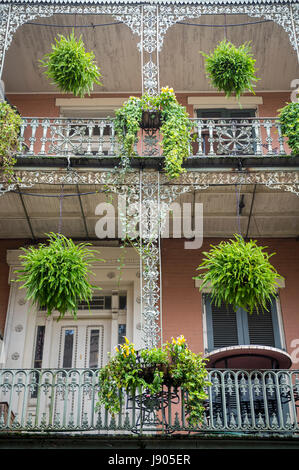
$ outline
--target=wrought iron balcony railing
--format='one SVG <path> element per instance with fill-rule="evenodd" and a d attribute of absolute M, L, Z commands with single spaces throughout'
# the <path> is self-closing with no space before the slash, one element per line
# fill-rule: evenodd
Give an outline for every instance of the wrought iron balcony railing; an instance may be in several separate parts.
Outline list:
<path fill-rule="evenodd" d="M 104 434 L 111 433 L 173 433 L 183 431 L 209 433 L 243 432 L 250 433 L 264 432 L 296 434 L 299 430 L 298 417 L 299 395 L 299 370 L 267 370 L 261 371 L 223 370 L 211 369 L 208 374 L 211 385 L 207 386 L 208 397 L 204 404 L 205 410 L 202 423 L 195 427 L 189 427 L 185 406 L 187 397 L 181 389 L 166 388 L 159 394 L 151 396 L 145 390 L 136 392 L 135 397 L 123 396 L 122 412 L 113 417 L 103 407 L 97 405 L 99 388 L 98 379 L 98 370 L 86 369 L 48 369 L 8 370 L 2 369 L 0 373 L 0 432 L 78 432 L 82 433 L 99 432 Z"/>
<path fill-rule="evenodd" d="M 114 119 L 81 119 L 59 118 L 39 118 L 29 117 L 24 119 L 20 132 L 20 146 L 18 155 L 25 157 L 37 156 L 42 157 L 117 157 L 120 151 L 115 132 Z M 281 132 L 280 125 L 276 118 L 249 118 L 245 119 L 192 119 L 194 127 L 192 132 L 193 142 L 190 151 L 190 157 L 221 156 L 265 156 L 286 155 L 290 153 Z M 139 142 L 136 148 L 136 154 L 141 157 L 159 157 L 163 155 L 160 144 L 160 134 L 142 130 L 140 134 Z"/>

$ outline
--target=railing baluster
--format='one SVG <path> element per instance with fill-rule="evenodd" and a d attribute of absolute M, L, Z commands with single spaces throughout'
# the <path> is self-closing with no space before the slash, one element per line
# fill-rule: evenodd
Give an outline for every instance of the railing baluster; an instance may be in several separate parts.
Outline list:
<path fill-rule="evenodd" d="M 109 121 L 109 123 L 107 123 L 109 129 L 110 141 L 110 147 L 108 151 L 108 154 L 112 156 L 116 155 L 115 154 L 115 129 L 113 121 Z"/>
<path fill-rule="evenodd" d="M 25 138 L 24 133 L 25 135 L 25 129 L 27 128 L 28 124 L 28 120 L 23 118 L 22 121 L 20 128 L 19 143 L 18 154 L 22 154 L 26 153 L 25 148 Z"/>
<path fill-rule="evenodd" d="M 198 120 L 197 123 L 196 130 L 197 128 L 197 136 L 198 150 L 196 156 L 202 156 L 204 155 L 203 148 L 203 140 L 202 142 L 203 137 L 202 132 L 204 126 L 202 120 Z"/>
<path fill-rule="evenodd" d="M 272 140 L 271 133 L 272 123 L 270 119 L 265 119 L 264 122 L 264 127 L 266 130 L 266 137 L 267 149 L 268 155 L 272 155 L 273 153 L 272 144 L 273 138 Z"/>
<path fill-rule="evenodd" d="M 55 390 L 56 388 L 55 383 L 57 378 L 57 374 L 56 373 L 52 373 L 54 374 L 51 374 L 52 378 L 51 389 L 50 399 L 49 412 L 49 426 L 55 426 L 55 421 L 54 408 L 55 398 L 54 400 L 55 394 Z M 42 382 L 42 378 L 43 374 L 41 374 L 41 380 Z"/>
<path fill-rule="evenodd" d="M 42 143 L 39 155 L 44 155 L 46 154 L 46 150 L 47 136 L 48 130 L 50 126 L 50 120 L 48 119 L 44 119 L 41 121 L 41 125 L 43 130 L 43 134 L 41 138 L 41 143 Z"/>
<path fill-rule="evenodd" d="M 91 120 L 89 120 L 87 124 L 88 133 L 87 142 L 87 147 L 85 156 L 92 156 L 92 150 L 93 134 L 95 125 L 93 121 Z"/>
<path fill-rule="evenodd" d="M 209 133 L 209 137 L 208 139 L 210 146 L 209 152 L 209 156 L 213 156 L 215 155 L 214 150 L 214 137 L 213 137 L 215 126 L 215 121 L 209 120 L 207 123 Z"/>
<path fill-rule="evenodd" d="M 34 147 L 36 140 L 36 131 L 38 127 L 39 123 L 38 119 L 32 119 L 30 124 L 31 130 L 31 136 L 29 139 L 30 145 L 29 152 L 27 152 L 31 155 L 34 155 Z"/>
<path fill-rule="evenodd" d="M 277 129 L 278 134 L 279 150 L 280 155 L 286 155 L 285 149 L 284 146 L 284 139 L 282 135 L 281 126 L 279 122 L 279 121 L 276 120 L 275 123 L 275 125 Z"/>
<path fill-rule="evenodd" d="M 264 408 L 265 422 L 266 428 L 270 428 L 270 419 L 268 403 L 267 397 L 267 393 L 265 379 L 266 376 L 265 373 L 263 373 L 261 378 L 262 386 L 262 392 L 263 396 Z"/>
<path fill-rule="evenodd" d="M 281 374 L 283 375 L 277 374 L 275 374 L 275 391 L 276 399 L 278 407 L 278 414 L 280 426 L 281 429 L 285 428 L 284 427 L 284 421 L 282 405 L 282 399 L 281 401 L 282 395 L 280 388 L 279 377 L 287 379 L 290 376 L 286 373 Z M 289 384 L 288 387 L 290 391 L 290 389 Z"/>
<path fill-rule="evenodd" d="M 261 129 L 260 120 L 256 119 L 253 122 L 253 126 L 255 135 L 255 139 L 253 141 L 253 148 L 255 149 L 254 153 L 258 156 L 258 155 L 262 155 L 263 151 L 262 150 L 262 146 Z"/>
<path fill-rule="evenodd" d="M 103 138 L 104 134 L 105 122 L 102 120 L 101 120 L 98 125 L 100 133 L 99 138 L 98 149 L 97 154 L 98 156 L 102 156 L 103 154 L 103 143 L 104 139 Z"/>

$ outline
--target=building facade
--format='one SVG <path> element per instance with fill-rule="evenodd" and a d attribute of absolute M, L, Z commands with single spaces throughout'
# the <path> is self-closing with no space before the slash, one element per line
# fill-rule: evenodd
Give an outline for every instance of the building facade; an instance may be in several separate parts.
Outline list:
<path fill-rule="evenodd" d="M 14 179 L 8 183 L 2 178 L 0 189 L 0 330 L 2 338 L 0 441 L 7 442 L 34 437 L 43 440 L 43 431 L 52 433 L 52 439 L 80 439 L 78 435 L 90 436 L 90 446 L 121 436 L 146 433 L 167 447 L 180 435 L 190 442 L 207 446 L 234 433 L 233 445 L 268 445 L 295 446 L 298 434 L 299 374 L 299 323 L 297 319 L 299 274 L 299 156 L 292 154 L 277 119 L 280 109 L 288 102 L 295 101 L 299 80 L 299 5 L 297 1 L 267 0 L 154 1 L 150 2 L 95 1 L 7 1 L 0 5 L 0 57 L 3 98 L 18 109 L 23 121 Z M 149 405 L 129 405 L 116 419 L 97 407 L 98 371 L 108 360 L 108 354 L 127 336 L 138 348 L 153 347 L 184 334 L 191 349 L 207 357 L 212 385 L 204 424 L 192 433 L 185 422 L 178 395 Z M 90 310 L 82 302 L 76 322 L 69 314 L 61 321 L 30 305 L 16 280 L 21 261 L 19 248 L 43 241 L 49 232 L 60 232 L 76 241 L 92 243 L 103 260 L 95 263 L 93 283 L 97 286 Z M 267 313 L 250 315 L 241 309 L 214 307 L 208 288 L 202 291 L 195 277 L 204 252 L 211 246 L 236 234 L 255 239 L 273 254 L 273 264 L 283 279 Z M 181 178 L 169 180 L 164 170 L 159 135 L 145 130 L 140 132 L 136 158 L 131 161 L 132 169 L 123 179 L 118 168 L 119 150 L 114 127 L 114 113 L 131 95 L 156 94 L 165 86 L 173 87 L 179 102 L 185 106 L 193 123 L 194 143 Z M 45 76 L 39 62 L 59 34 L 67 34 L 73 29 L 78 37 L 81 33 L 87 50 L 93 50 L 103 76 L 103 86 L 96 86 L 91 95 L 81 98 L 60 93 Z M 254 94 L 244 94 L 239 101 L 217 92 L 209 85 L 200 51 L 210 52 L 224 38 L 238 45 L 250 40 L 257 66 L 259 79 Z M 139 239 L 142 255 L 133 247 L 122 248 L 121 231 L 122 203 L 128 221 L 134 226 L 145 227 Z"/>

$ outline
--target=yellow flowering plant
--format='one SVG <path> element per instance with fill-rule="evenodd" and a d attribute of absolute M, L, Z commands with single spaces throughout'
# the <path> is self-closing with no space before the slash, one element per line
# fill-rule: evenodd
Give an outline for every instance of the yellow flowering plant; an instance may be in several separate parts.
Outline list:
<path fill-rule="evenodd" d="M 117 138 L 120 145 L 121 151 L 120 155 L 122 168 L 126 170 L 130 163 L 130 158 L 136 157 L 135 148 L 138 140 L 137 135 L 139 130 L 142 126 L 142 120 L 143 112 L 149 112 L 152 118 L 156 113 L 159 114 L 159 119 L 152 119 L 152 122 L 159 122 L 162 139 L 161 145 L 165 162 L 164 168 L 169 178 L 170 179 L 177 178 L 185 171 L 182 165 L 184 161 L 190 154 L 191 144 L 192 140 L 191 133 L 192 125 L 185 107 L 178 103 L 173 89 L 167 86 L 161 89 L 160 95 L 153 95 L 145 94 L 140 97 L 131 96 L 115 113 L 116 117 L 114 125 Z"/>
<path fill-rule="evenodd" d="M 184 404 L 189 424 L 193 426 L 199 424 L 203 416 L 204 407 L 203 402 L 207 399 L 206 389 L 209 384 L 207 380 L 208 373 L 205 367 L 206 360 L 199 354 L 192 353 L 188 346 L 185 338 L 181 335 L 159 348 L 146 349 L 136 352 L 134 345 L 125 337 L 125 343 L 115 349 L 115 355 L 111 354 L 107 365 L 100 370 L 99 377 L 100 386 L 99 399 L 99 404 L 103 404 L 112 415 L 121 412 L 124 394 L 134 395 L 146 391 L 150 396 L 162 392 L 164 386 L 181 387 L 184 391 Z"/>
<path fill-rule="evenodd" d="M 207 380 L 208 374 L 206 367 L 206 361 L 208 360 L 202 358 L 201 354 L 194 353 L 189 349 L 185 338 L 182 335 L 176 339 L 172 338 L 172 343 L 166 343 L 166 347 L 170 360 L 170 369 L 169 371 L 174 385 L 179 386 L 185 391 L 184 398 L 185 403 L 184 404 L 188 421 L 190 426 L 196 426 L 201 422 L 204 411 L 204 402 L 207 398 L 207 387 L 211 385 Z"/>

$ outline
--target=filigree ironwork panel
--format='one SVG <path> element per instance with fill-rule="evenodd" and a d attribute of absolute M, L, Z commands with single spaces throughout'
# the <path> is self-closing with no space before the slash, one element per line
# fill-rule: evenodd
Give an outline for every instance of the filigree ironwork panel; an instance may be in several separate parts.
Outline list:
<path fill-rule="evenodd" d="M 190 18 L 198 18 L 203 15 L 228 14 L 246 14 L 251 17 L 261 17 L 272 21 L 280 25 L 288 34 L 292 46 L 297 52 L 299 62 L 298 46 L 299 42 L 299 7 L 297 3 L 287 4 L 236 4 L 232 2 L 228 4 L 211 5 L 207 4 L 197 5 L 153 5 L 149 4 L 133 5 L 117 5 L 113 4 L 97 5 L 67 5 L 43 3 L 39 4 L 13 4 L 0 6 L 0 64 L 3 64 L 5 52 L 13 40 L 13 35 L 20 26 L 39 17 L 50 17 L 56 14 L 107 14 L 124 23 L 131 29 L 132 33 L 137 35 L 140 40 L 138 47 L 141 53 L 142 90 L 152 94 L 158 93 L 160 88 L 159 79 L 159 53 L 163 46 L 164 38 L 169 28 L 178 22 Z"/>

